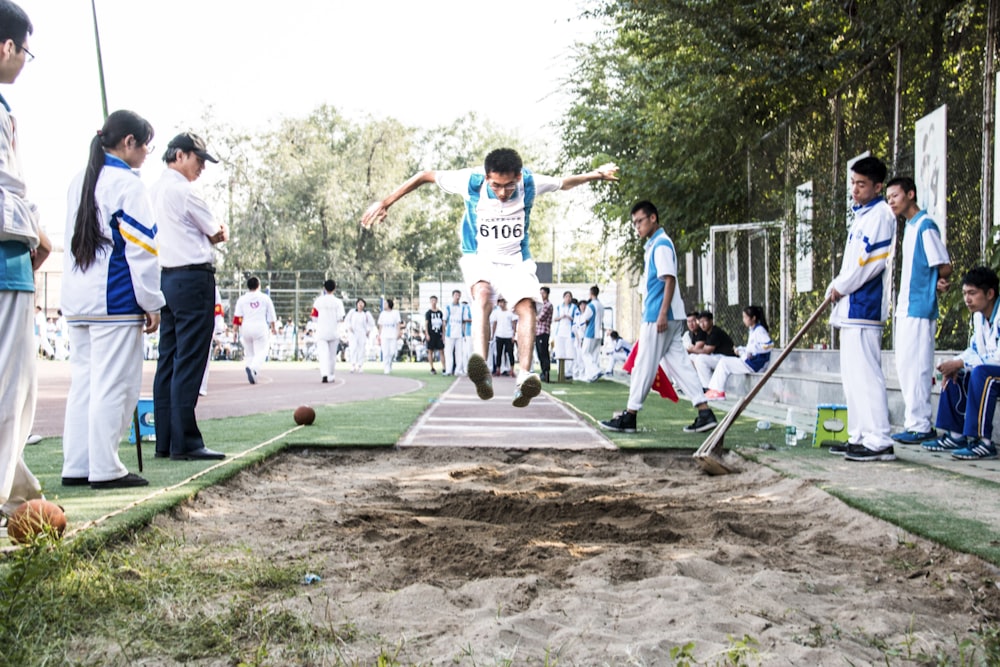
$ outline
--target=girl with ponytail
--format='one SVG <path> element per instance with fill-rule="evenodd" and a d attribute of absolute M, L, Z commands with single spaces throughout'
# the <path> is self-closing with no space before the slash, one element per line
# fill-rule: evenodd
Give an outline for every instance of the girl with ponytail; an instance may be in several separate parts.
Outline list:
<path fill-rule="evenodd" d="M 137 113 L 123 110 L 112 113 L 91 140 L 87 167 L 71 184 L 68 195 L 68 208 L 61 307 L 69 328 L 71 375 L 63 438 L 64 462 L 62 477 L 63 486 L 88 485 L 95 489 L 141 486 L 148 483 L 144 478 L 128 472 L 118 456 L 118 446 L 139 398 L 143 356 L 142 334 L 156 331 L 164 299 L 160 289 L 155 226 L 148 194 L 136 171 L 152 149 L 153 127 Z"/>
<path fill-rule="evenodd" d="M 740 357 L 723 357 L 713 372 L 706 395 L 707 400 L 718 400 L 725 399 L 725 387 L 729 376 L 733 374 L 748 374 L 762 371 L 768 366 L 774 345 L 769 333 L 764 311 L 761 307 L 752 305 L 745 308 L 742 313 L 743 321 L 748 330 L 747 346 L 736 349 Z"/>

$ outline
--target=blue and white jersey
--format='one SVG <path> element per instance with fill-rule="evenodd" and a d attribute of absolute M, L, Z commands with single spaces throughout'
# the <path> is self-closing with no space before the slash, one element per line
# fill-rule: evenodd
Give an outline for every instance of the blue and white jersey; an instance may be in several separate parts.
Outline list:
<path fill-rule="evenodd" d="M 923 210 L 906 222 L 902 246 L 902 274 L 895 315 L 936 320 L 938 316 L 937 285 L 939 265 L 950 264 L 949 254 L 942 240 L 938 226 Z"/>
<path fill-rule="evenodd" d="M 639 291 L 645 295 L 643 306 L 643 322 L 656 323 L 663 302 L 665 289 L 665 277 L 670 276 L 677 277 L 677 253 L 671 240 L 660 227 L 645 243 L 645 276 Z M 667 321 L 687 319 L 679 285 L 675 284 L 674 292 L 667 311 Z"/>
<path fill-rule="evenodd" d="M 741 355 L 746 364 L 755 372 L 759 372 L 769 364 L 774 344 L 768 331 L 762 326 L 757 324 L 749 330 L 747 343 Z"/>
<path fill-rule="evenodd" d="M 890 263 L 895 242 L 896 218 L 888 204 L 880 196 L 863 206 L 855 207 L 855 215 L 844 252 L 841 270 L 828 289 L 835 289 L 844 296 L 835 304 L 831 313 L 830 324 L 835 327 L 882 327 L 888 317 L 891 274 L 887 269 Z"/>
<path fill-rule="evenodd" d="M 68 191 L 64 263 L 64 279 L 62 284 L 61 307 L 68 324 L 112 324 L 133 325 L 144 321 L 146 313 L 158 312 L 165 303 L 160 287 L 160 268 L 158 263 L 157 228 L 153 221 L 152 205 L 142 181 L 126 162 L 108 154 L 98 177 L 95 193 L 100 234 L 112 243 L 99 248 L 93 263 L 84 271 L 77 265 L 70 249 L 82 192 L 83 172 L 75 178 Z"/>
<path fill-rule="evenodd" d="M 10 114 L 10 108 L 4 98 L 0 95 L 0 189 L 5 209 L 4 214 L 15 214 L 19 208 L 14 201 L 19 200 L 28 206 L 33 206 L 24 201 L 25 189 L 22 173 L 21 163 L 17 153 L 17 143 L 14 119 Z M 18 241 L 1 241 L 0 246 L 0 290 L 31 292 L 35 291 L 33 271 L 28 244 Z"/>
<path fill-rule="evenodd" d="M 464 326 L 463 321 L 471 321 L 471 310 L 468 305 L 462 304 L 448 304 L 445 308 L 444 320 L 445 322 L 445 336 L 449 338 L 460 338 L 463 336 Z"/>
<path fill-rule="evenodd" d="M 974 313 L 972 319 L 972 326 L 973 330 L 968 348 L 958 356 L 969 368 L 981 365 L 1000 365 L 1000 323 L 997 318 L 1000 314 L 1000 299 L 994 305 L 993 312 L 988 319 L 978 312 Z"/>
<path fill-rule="evenodd" d="M 434 172 L 435 180 L 441 189 L 451 194 L 461 195 L 465 199 L 466 208 L 462 223 L 462 252 L 466 254 L 477 254 L 497 263 L 515 264 L 530 258 L 529 243 L 530 212 L 536 195 L 552 192 L 561 189 L 563 181 L 559 178 L 533 174 L 526 168 L 522 169 L 522 177 L 517 186 L 517 191 L 506 202 L 501 202 L 489 186 L 483 168 Z"/>
<path fill-rule="evenodd" d="M 603 339 L 603 321 L 604 305 L 596 298 L 592 298 L 587 307 L 587 323 L 584 332 L 584 338 L 592 339 L 596 338 Z"/>
<path fill-rule="evenodd" d="M 568 338 L 572 338 L 573 322 L 579 314 L 579 310 L 577 305 L 572 303 L 568 304 L 563 303 L 555 307 L 553 319 L 553 332 L 556 337 Z"/>

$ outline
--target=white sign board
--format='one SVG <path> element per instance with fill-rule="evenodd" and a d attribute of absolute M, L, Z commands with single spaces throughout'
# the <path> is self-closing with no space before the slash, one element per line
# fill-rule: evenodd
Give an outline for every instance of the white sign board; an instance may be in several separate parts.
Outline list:
<path fill-rule="evenodd" d="M 917 203 L 937 224 L 941 233 L 942 241 L 946 242 L 947 188 L 947 106 L 943 105 L 917 121 L 915 133 L 915 171 L 914 178 L 917 189 Z"/>
<path fill-rule="evenodd" d="M 813 254 L 811 244 L 811 231 L 813 219 L 813 182 L 809 181 L 800 185 L 796 189 L 796 219 L 797 223 L 796 244 L 796 293 L 801 294 L 813 291 Z"/>

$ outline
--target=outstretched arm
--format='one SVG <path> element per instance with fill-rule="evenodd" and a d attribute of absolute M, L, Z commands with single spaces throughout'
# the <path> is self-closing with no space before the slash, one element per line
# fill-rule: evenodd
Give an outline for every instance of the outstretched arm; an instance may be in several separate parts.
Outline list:
<path fill-rule="evenodd" d="M 613 163 L 606 163 L 595 170 L 587 173 L 570 176 L 563 179 L 562 190 L 568 190 L 587 182 L 598 180 L 613 181 L 617 181 L 618 166 Z"/>
<path fill-rule="evenodd" d="M 424 184 L 435 182 L 435 176 L 433 171 L 423 171 L 414 175 L 383 200 L 374 202 L 364 213 L 361 221 L 362 227 L 369 228 L 386 217 L 389 207 L 401 198 Z"/>

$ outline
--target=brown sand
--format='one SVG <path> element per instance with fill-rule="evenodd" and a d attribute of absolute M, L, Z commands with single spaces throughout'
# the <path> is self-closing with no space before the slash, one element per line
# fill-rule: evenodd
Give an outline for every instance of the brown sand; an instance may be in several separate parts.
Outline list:
<path fill-rule="evenodd" d="M 574 665 L 673 665 L 669 649 L 694 641 L 694 655 L 706 664 L 725 664 L 721 653 L 748 635 L 760 644 L 743 664 L 786 665 L 885 664 L 887 652 L 958 655 L 958 643 L 999 611 L 995 569 L 976 559 L 941 548 L 854 510 L 809 484 L 748 463 L 741 474 L 715 478 L 704 475 L 686 453 L 510 451 L 475 448 L 290 452 L 200 494 L 196 500 L 155 523 L 199 551 L 207 545 L 239 545 L 276 563 L 298 563 L 323 578 L 289 598 L 285 592 L 263 603 L 290 610 L 320 627 L 352 626 L 358 631 L 309 664 L 372 663 L 382 649 L 402 664 L 545 664 Z M 232 555 L 230 549 L 208 550 L 221 560 Z"/>

